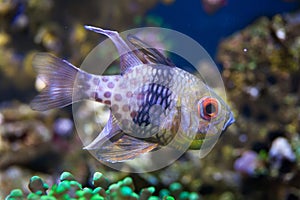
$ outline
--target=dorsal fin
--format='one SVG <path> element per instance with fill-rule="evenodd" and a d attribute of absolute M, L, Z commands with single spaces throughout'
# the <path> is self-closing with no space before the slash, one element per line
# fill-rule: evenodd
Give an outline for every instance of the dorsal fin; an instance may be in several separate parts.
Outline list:
<path fill-rule="evenodd" d="M 142 56 L 144 57 L 140 58 L 142 60 L 147 59 L 148 61 L 149 62 L 166 65 L 166 66 L 175 67 L 175 65 L 171 60 L 166 57 L 159 51 L 155 48 L 152 47 L 145 42 L 141 40 L 135 36 L 131 34 L 128 34 L 127 39 L 131 44 L 137 48 L 137 51 L 135 51 L 138 57 Z"/>
<path fill-rule="evenodd" d="M 117 49 L 120 56 L 120 62 L 121 74 L 124 74 L 128 68 L 143 64 L 139 59 L 132 51 L 126 43 L 120 36 L 117 31 L 115 31 L 105 30 L 97 27 L 89 26 L 85 26 L 86 29 L 98 33 L 105 35 L 110 38 L 115 45 Z"/>

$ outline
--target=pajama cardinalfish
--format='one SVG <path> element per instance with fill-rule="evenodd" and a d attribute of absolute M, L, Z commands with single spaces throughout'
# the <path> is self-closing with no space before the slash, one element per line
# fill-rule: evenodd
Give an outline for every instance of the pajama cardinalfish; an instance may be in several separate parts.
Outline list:
<path fill-rule="evenodd" d="M 123 40 L 116 31 L 105 30 L 90 26 L 85 26 L 86 29 L 108 36 L 114 43 L 120 55 L 120 74 L 107 76 L 90 74 L 74 66 L 68 62 L 46 53 L 38 53 L 33 60 L 33 66 L 38 73 L 40 78 L 45 82 L 46 86 L 41 92 L 31 103 L 32 109 L 42 111 L 56 108 L 60 108 L 81 100 L 91 100 L 105 104 L 110 107 L 110 118 L 102 131 L 85 149 L 95 151 L 98 159 L 109 162 L 121 162 L 135 158 L 140 155 L 167 146 L 175 150 L 200 149 L 204 141 L 217 137 L 235 120 L 230 109 L 222 99 L 200 78 L 179 68 L 159 51 L 133 35 L 127 35 L 128 44 Z M 211 145 L 216 144 L 212 141 Z"/>

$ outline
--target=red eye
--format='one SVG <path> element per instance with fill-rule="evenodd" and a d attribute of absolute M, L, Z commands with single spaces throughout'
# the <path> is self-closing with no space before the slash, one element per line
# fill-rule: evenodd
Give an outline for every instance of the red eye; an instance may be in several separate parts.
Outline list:
<path fill-rule="evenodd" d="M 200 117 L 206 120 L 210 120 L 214 118 L 218 115 L 219 109 L 219 103 L 217 99 L 209 97 L 205 97 L 201 99 L 198 104 L 198 114 L 200 114 Z"/>

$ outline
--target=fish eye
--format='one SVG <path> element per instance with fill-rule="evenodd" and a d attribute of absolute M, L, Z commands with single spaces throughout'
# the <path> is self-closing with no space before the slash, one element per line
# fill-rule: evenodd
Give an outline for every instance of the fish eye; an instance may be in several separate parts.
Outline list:
<path fill-rule="evenodd" d="M 216 117 L 218 117 L 217 116 L 219 112 L 219 101 L 217 99 L 210 97 L 205 97 L 201 99 L 200 100 L 198 103 L 198 113 L 202 119 L 203 118 L 204 120 L 208 120 L 208 121 Z"/>

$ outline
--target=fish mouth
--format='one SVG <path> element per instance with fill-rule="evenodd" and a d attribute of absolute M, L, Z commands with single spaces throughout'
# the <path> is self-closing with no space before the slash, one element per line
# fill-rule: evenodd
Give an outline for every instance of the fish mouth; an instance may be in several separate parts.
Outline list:
<path fill-rule="evenodd" d="M 228 127 L 235 122 L 235 119 L 232 112 L 229 113 L 229 118 L 228 119 L 225 123 L 222 129 L 222 132 L 226 131 L 227 127 Z"/>

